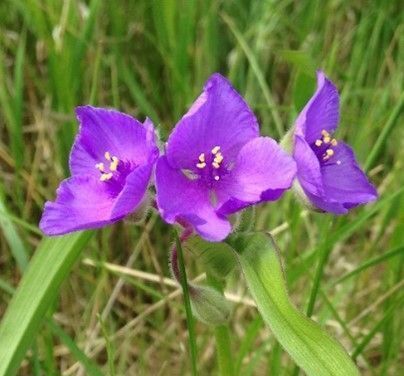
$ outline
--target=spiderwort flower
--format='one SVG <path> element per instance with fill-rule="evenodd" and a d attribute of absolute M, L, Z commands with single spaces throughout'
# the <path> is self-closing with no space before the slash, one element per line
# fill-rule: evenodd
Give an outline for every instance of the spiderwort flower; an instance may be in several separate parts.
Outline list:
<path fill-rule="evenodd" d="M 327 78 L 323 72 L 317 71 L 317 90 L 297 118 L 293 131 L 293 139 L 294 145 L 293 156 L 297 164 L 297 179 L 296 190 L 308 205 L 318 210 L 339 214 L 346 214 L 349 209 L 376 199 L 378 194 L 375 189 L 359 166 L 352 150 L 349 146 L 333 137 L 333 133 L 337 128 L 339 120 L 339 94 L 333 83 Z"/>
<path fill-rule="evenodd" d="M 72 176 L 62 182 L 57 191 L 57 197 L 55 202 L 46 202 L 40 226 L 43 232 L 48 235 L 59 235 L 74 231 L 92 228 L 97 228 L 115 222 L 132 213 L 139 207 L 145 197 L 155 161 L 157 160 L 159 152 L 155 142 L 155 135 L 152 122 L 148 119 L 143 124 L 128 115 L 114 110 L 110 110 L 88 106 L 83 106 L 76 109 L 77 118 L 80 124 L 80 130 L 73 146 L 70 158 L 70 168 Z"/>
<path fill-rule="evenodd" d="M 213 74 L 206 83 L 203 91 L 184 117 L 180 120 L 171 134 L 166 145 L 166 155 L 160 157 L 157 163 L 156 170 L 157 205 L 162 216 L 168 223 L 178 222 L 186 225 L 190 225 L 205 239 L 211 241 L 222 241 L 232 231 L 228 216 L 250 205 L 261 202 L 263 193 L 266 200 L 275 200 L 287 189 L 291 186 L 296 170 L 295 162 L 269 137 L 259 137 L 258 122 L 248 105 L 225 78 L 218 74 Z"/>

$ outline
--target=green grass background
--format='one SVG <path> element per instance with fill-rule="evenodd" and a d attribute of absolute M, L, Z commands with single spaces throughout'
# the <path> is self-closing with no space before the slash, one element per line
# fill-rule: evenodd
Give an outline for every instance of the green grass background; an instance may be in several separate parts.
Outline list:
<path fill-rule="evenodd" d="M 315 68 L 322 68 L 337 85 L 341 94 L 341 122 L 337 137 L 349 142 L 380 193 L 379 202 L 354 210 L 343 218 L 310 213 L 296 203 L 289 192 L 281 201 L 257 209 L 256 229 L 272 230 L 280 247 L 292 300 L 342 342 L 354 357 L 364 375 L 399 375 L 404 367 L 403 256 L 404 244 L 403 177 L 404 27 L 401 1 L 344 1 L 173 0 L 109 1 L 3 0 L 0 5 L 0 311 L 2 315 L 41 236 L 37 226 L 45 199 L 53 199 L 58 182 L 68 174 L 68 155 L 77 128 L 73 107 L 84 104 L 115 107 L 141 119 L 151 116 L 163 140 L 200 91 L 205 80 L 216 70 L 227 76 L 247 100 L 259 118 L 263 134 L 280 139 L 313 91 Z M 172 240 L 170 229 L 152 212 L 140 226 L 124 222 L 97 232 L 63 287 L 20 370 L 20 375 L 85 375 L 81 365 L 86 362 L 106 375 L 189 375 L 191 368 L 185 312 L 180 296 L 163 277 L 168 277 L 167 252 Z M 294 363 L 284 354 L 252 305 L 239 271 L 234 271 L 225 289 L 238 297 L 229 324 L 234 362 L 240 375 L 296 375 Z M 213 329 L 197 322 L 198 371 L 204 376 L 218 373 Z M 204 271 L 198 259 L 186 252 L 185 261 L 189 278 L 195 277 Z"/>

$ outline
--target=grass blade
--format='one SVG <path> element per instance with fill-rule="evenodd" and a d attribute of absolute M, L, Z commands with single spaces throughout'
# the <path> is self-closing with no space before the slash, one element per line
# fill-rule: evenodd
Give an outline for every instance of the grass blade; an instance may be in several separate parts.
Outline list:
<path fill-rule="evenodd" d="M 53 333 L 53 334 L 57 336 L 61 341 L 70 351 L 73 356 L 82 364 L 86 371 L 89 376 L 102 376 L 103 374 L 96 364 L 83 353 L 78 347 L 72 338 L 58 325 L 53 321 L 49 321 L 48 325 Z"/>
<path fill-rule="evenodd" d="M 379 256 L 377 256 L 365 262 L 358 267 L 342 276 L 334 282 L 334 285 L 338 284 L 368 268 L 378 264 L 382 262 L 398 255 L 402 255 L 402 253 L 404 250 L 404 246 L 399 246 Z"/>
<path fill-rule="evenodd" d="M 225 22 L 241 47 L 246 56 L 257 79 L 259 85 L 263 93 L 264 97 L 271 112 L 279 137 L 283 136 L 284 132 L 281 118 L 276 108 L 276 104 L 274 100 L 267 84 L 263 73 L 253 52 L 250 48 L 247 42 L 240 31 L 236 27 L 232 19 L 225 14 L 222 14 L 222 17 Z"/>
<path fill-rule="evenodd" d="M 17 371 L 19 366 L 41 325 L 46 313 L 56 297 L 61 284 L 67 276 L 84 247 L 92 235 L 91 231 L 62 237 L 46 238 L 41 242 L 9 306 L 0 325 L 0 376 L 7 376 L 14 375 Z"/>
<path fill-rule="evenodd" d="M 23 242 L 14 226 L 13 222 L 9 219 L 8 215 L 8 211 L 4 203 L 4 196 L 3 191 L 0 185 L 0 226 L 9 245 L 12 254 L 20 270 L 23 272 L 28 264 L 28 253 Z"/>

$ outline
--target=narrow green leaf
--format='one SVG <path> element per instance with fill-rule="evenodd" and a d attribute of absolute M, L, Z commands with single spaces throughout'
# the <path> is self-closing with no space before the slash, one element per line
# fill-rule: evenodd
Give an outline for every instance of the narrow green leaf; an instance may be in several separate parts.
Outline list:
<path fill-rule="evenodd" d="M 13 286 L 6 281 L 0 278 L 0 290 L 2 290 L 7 293 L 11 295 L 14 293 L 14 289 Z"/>
<path fill-rule="evenodd" d="M 334 285 L 338 284 L 350 278 L 368 268 L 379 264 L 395 256 L 402 255 L 404 250 L 404 246 L 398 246 L 384 253 L 366 261 L 353 270 L 347 273 L 336 280 L 333 284 Z"/>
<path fill-rule="evenodd" d="M 16 53 L 14 73 L 14 91 L 13 96 L 14 118 L 12 137 L 12 145 L 13 155 L 17 169 L 21 168 L 24 160 L 24 154 L 25 150 L 23 138 L 22 120 L 23 118 L 23 100 L 24 78 L 24 66 L 26 42 L 26 32 L 23 30 Z"/>
<path fill-rule="evenodd" d="M 84 232 L 62 237 L 46 238 L 41 242 L 21 281 L 19 286 L 8 307 L 0 326 L 0 376 L 10 376 L 16 374 L 20 364 L 39 329 L 48 309 L 56 297 L 61 284 L 65 279 L 79 256 L 81 251 L 92 236 L 92 232 Z"/>
<path fill-rule="evenodd" d="M 274 245 L 268 236 L 262 233 L 243 234 L 233 242 L 237 249 L 239 261 L 251 293 L 264 320 L 271 329 L 276 338 L 297 364 L 310 376 L 342 376 L 359 375 L 357 368 L 340 344 L 329 335 L 317 324 L 302 314 L 291 302 L 288 295 L 281 265 Z"/>
<path fill-rule="evenodd" d="M 6 207 L 4 202 L 5 198 L 2 187 L 0 185 L 0 227 L 3 232 L 9 246 L 12 254 L 20 270 L 23 272 L 28 264 L 28 253 L 25 247 L 24 243 L 20 237 L 15 227 L 13 222 L 9 219 L 8 215 L 8 211 Z"/>
<path fill-rule="evenodd" d="M 298 50 L 280 50 L 280 56 L 295 67 L 295 68 L 309 76 L 311 76 L 314 80 L 315 76 L 315 72 L 317 67 L 315 61 L 311 57 L 306 51 Z"/>
<path fill-rule="evenodd" d="M 103 374 L 94 361 L 93 361 L 85 355 L 83 351 L 80 350 L 72 338 L 57 324 L 52 320 L 47 323 L 51 330 L 61 341 L 70 351 L 74 358 L 78 360 L 82 364 L 86 371 L 89 376 L 102 376 Z"/>
<path fill-rule="evenodd" d="M 255 55 L 243 35 L 236 26 L 233 20 L 226 14 L 222 14 L 222 18 L 236 39 L 244 53 L 248 61 L 260 87 L 263 93 L 264 97 L 271 112 L 279 138 L 283 135 L 284 131 L 281 118 L 277 108 L 277 105 L 273 97 L 266 81 L 265 76 L 259 64 Z"/>
<path fill-rule="evenodd" d="M 369 154 L 365 163 L 365 171 L 368 171 L 373 165 L 376 159 L 380 153 L 384 144 L 385 144 L 389 136 L 394 128 L 394 126 L 401 123 L 397 120 L 402 113 L 402 109 L 404 105 L 404 92 L 402 92 L 398 101 L 394 108 L 391 112 L 386 124 L 385 124 Z"/>

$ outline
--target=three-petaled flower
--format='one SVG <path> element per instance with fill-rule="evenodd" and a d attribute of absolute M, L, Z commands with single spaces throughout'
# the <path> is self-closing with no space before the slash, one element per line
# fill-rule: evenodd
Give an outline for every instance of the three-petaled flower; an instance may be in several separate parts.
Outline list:
<path fill-rule="evenodd" d="M 76 112 L 80 125 L 79 133 L 74 143 L 70 157 L 70 168 L 72 176 L 62 182 L 57 191 L 57 197 L 55 202 L 46 202 L 40 226 L 43 232 L 48 235 L 57 235 L 79 230 L 101 227 L 117 221 L 134 212 L 144 200 L 155 162 L 160 154 L 156 145 L 153 125 L 148 118 L 143 124 L 128 115 L 116 111 L 88 106 L 77 107 Z"/>
<path fill-rule="evenodd" d="M 375 189 L 359 166 L 352 150 L 349 146 L 333 137 L 339 121 L 339 96 L 336 87 L 322 72 L 317 71 L 317 90 L 299 115 L 292 131 L 293 156 L 297 164 L 297 191 L 307 204 L 319 210 L 339 214 L 346 214 L 349 209 L 376 199 L 378 194 Z"/>
<path fill-rule="evenodd" d="M 221 241 L 231 232 L 231 225 L 227 217 L 244 208 L 262 201 L 278 199 L 285 190 L 290 188 L 296 172 L 295 162 L 269 137 L 259 137 L 259 126 L 256 118 L 244 100 L 224 77 L 218 74 L 213 74 L 206 83 L 203 92 L 194 103 L 187 113 L 178 123 L 168 139 L 165 155 L 159 158 L 156 169 L 157 204 L 163 218 L 170 223 L 178 222 L 192 226 L 204 238 L 211 241 Z"/>

